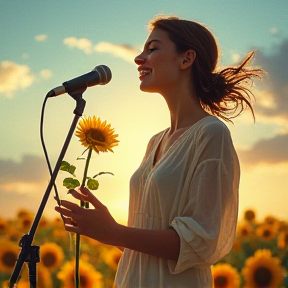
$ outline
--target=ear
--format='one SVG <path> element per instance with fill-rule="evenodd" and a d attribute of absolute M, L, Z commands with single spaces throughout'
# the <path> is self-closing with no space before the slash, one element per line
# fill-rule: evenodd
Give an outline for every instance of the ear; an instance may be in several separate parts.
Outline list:
<path fill-rule="evenodd" d="M 183 53 L 182 61 L 181 65 L 181 69 L 186 69 L 192 65 L 196 57 L 196 52 L 193 50 L 187 50 L 187 51 Z"/>

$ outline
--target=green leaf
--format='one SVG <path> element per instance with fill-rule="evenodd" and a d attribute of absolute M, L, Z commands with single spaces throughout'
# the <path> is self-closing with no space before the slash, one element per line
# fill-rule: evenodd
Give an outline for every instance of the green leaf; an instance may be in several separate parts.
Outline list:
<path fill-rule="evenodd" d="M 60 170 L 65 171 L 69 171 L 70 163 L 68 163 L 68 162 L 63 160 L 61 163 Z"/>
<path fill-rule="evenodd" d="M 80 182 L 77 179 L 73 178 L 69 177 L 71 178 L 65 178 L 63 181 L 63 186 L 67 188 L 68 189 L 73 189 L 80 186 Z"/>
<path fill-rule="evenodd" d="M 99 182 L 96 180 L 91 178 L 89 179 L 88 179 L 87 183 L 87 187 L 91 190 L 97 190 L 99 186 Z"/>
<path fill-rule="evenodd" d="M 76 176 L 75 173 L 76 167 L 73 165 L 72 165 L 66 161 L 62 161 L 61 163 L 60 170 L 65 171 L 69 173 L 75 177 Z"/>
<path fill-rule="evenodd" d="M 92 177 L 95 178 L 98 176 L 105 174 L 110 174 L 114 176 L 114 174 L 110 172 L 101 172 L 97 174 Z"/>

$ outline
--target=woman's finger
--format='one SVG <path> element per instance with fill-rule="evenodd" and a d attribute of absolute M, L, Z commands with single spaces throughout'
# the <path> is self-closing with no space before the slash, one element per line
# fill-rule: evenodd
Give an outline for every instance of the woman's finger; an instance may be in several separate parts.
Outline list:
<path fill-rule="evenodd" d="M 96 209 L 100 209 L 100 210 L 105 208 L 106 210 L 106 206 L 102 204 L 103 203 L 99 201 L 95 196 L 96 195 L 93 195 L 89 189 L 85 187 L 79 187 L 78 190 L 87 197 L 86 200 L 87 201 L 91 203 Z"/>
<path fill-rule="evenodd" d="M 89 200 L 87 196 L 88 195 L 83 194 L 79 188 L 77 190 L 73 189 L 69 189 L 67 194 L 71 194 L 74 198 L 78 199 L 78 200 L 86 202 L 87 200 L 89 203 Z"/>
<path fill-rule="evenodd" d="M 80 208 L 79 205 L 76 204 L 66 200 L 61 200 L 61 206 L 66 208 L 72 211 L 76 211 Z"/>
<path fill-rule="evenodd" d="M 64 219 L 64 215 L 67 219 L 67 217 L 72 217 L 72 211 L 67 209 L 60 206 L 55 206 L 55 207 L 54 209 L 61 214 L 62 214 L 62 215 Z M 65 221 L 64 222 L 65 224 Z"/>
<path fill-rule="evenodd" d="M 55 210 L 65 216 L 69 218 L 69 217 L 73 219 L 79 218 L 78 214 L 79 210 L 80 209 L 81 209 L 78 205 L 65 200 L 61 200 L 61 206 L 55 206 Z"/>
<path fill-rule="evenodd" d="M 69 232 L 79 233 L 79 228 L 76 226 L 69 224 L 65 224 L 65 230 Z"/>

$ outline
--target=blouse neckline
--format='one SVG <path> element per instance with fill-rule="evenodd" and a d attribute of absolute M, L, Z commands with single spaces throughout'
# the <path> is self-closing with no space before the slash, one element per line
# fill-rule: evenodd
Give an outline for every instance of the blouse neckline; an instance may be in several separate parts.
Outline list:
<path fill-rule="evenodd" d="M 164 160 L 169 153 L 182 139 L 185 140 L 188 136 L 190 133 L 187 132 L 193 129 L 191 128 L 194 128 L 207 118 L 211 117 L 215 117 L 216 116 L 208 115 L 207 115 L 196 122 L 192 125 L 185 131 L 180 135 L 178 139 L 175 140 L 172 144 L 157 162 L 155 164 L 155 160 L 156 152 L 163 138 L 169 129 L 170 128 L 166 128 L 166 129 L 162 131 L 162 134 L 160 138 L 152 151 L 152 163 L 151 165 L 153 170 Z"/>

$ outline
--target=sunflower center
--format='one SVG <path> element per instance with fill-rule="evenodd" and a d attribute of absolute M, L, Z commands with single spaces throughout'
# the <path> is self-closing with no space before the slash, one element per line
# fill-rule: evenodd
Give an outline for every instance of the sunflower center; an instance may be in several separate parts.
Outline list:
<path fill-rule="evenodd" d="M 14 266 L 17 259 L 17 255 L 14 253 L 10 251 L 8 251 L 3 255 L 2 259 L 1 259 L 3 264 L 8 267 L 12 267 Z"/>
<path fill-rule="evenodd" d="M 288 246 L 288 234 L 286 234 L 284 238 L 285 246 Z"/>
<path fill-rule="evenodd" d="M 113 260 L 116 265 L 119 263 L 121 256 L 122 255 L 114 255 Z"/>
<path fill-rule="evenodd" d="M 92 144 L 96 141 L 97 142 L 105 142 L 105 137 L 102 132 L 103 131 L 101 131 L 97 129 L 91 128 L 89 132 L 88 134 L 87 132 L 87 142 L 91 142 L 88 144 Z"/>
<path fill-rule="evenodd" d="M 217 276 L 214 280 L 214 284 L 215 288 L 220 288 L 227 287 L 228 282 L 226 277 L 224 276 Z"/>
<path fill-rule="evenodd" d="M 255 219 L 255 213 L 253 211 L 249 210 L 250 211 L 246 211 L 245 215 L 245 219 L 249 221 L 251 221 Z"/>
<path fill-rule="evenodd" d="M 242 231 L 242 236 L 246 236 L 249 235 L 249 232 L 247 228 L 243 228 Z"/>
<path fill-rule="evenodd" d="M 81 286 L 85 288 L 86 286 L 88 288 L 89 281 L 86 275 L 81 275 L 80 273 L 80 278 Z"/>
<path fill-rule="evenodd" d="M 3 223 L 0 223 L 0 230 L 4 230 L 6 227 L 7 226 Z"/>
<path fill-rule="evenodd" d="M 254 281 L 256 282 L 257 286 L 268 286 L 271 282 L 272 278 L 272 274 L 270 270 L 266 267 L 260 267 L 255 271 L 254 276 Z"/>
<path fill-rule="evenodd" d="M 31 224 L 31 220 L 29 219 L 25 219 L 25 221 L 24 219 L 22 223 L 23 227 L 23 228 L 27 229 L 30 225 Z"/>
<path fill-rule="evenodd" d="M 52 253 L 48 253 L 44 254 L 44 255 L 41 260 L 42 260 L 44 266 L 49 267 L 53 266 L 54 264 L 55 266 L 56 259 L 55 255 Z"/>
<path fill-rule="evenodd" d="M 269 238 L 270 234 L 271 236 L 271 231 L 270 231 L 267 229 L 263 231 L 263 235 L 265 238 Z"/>

